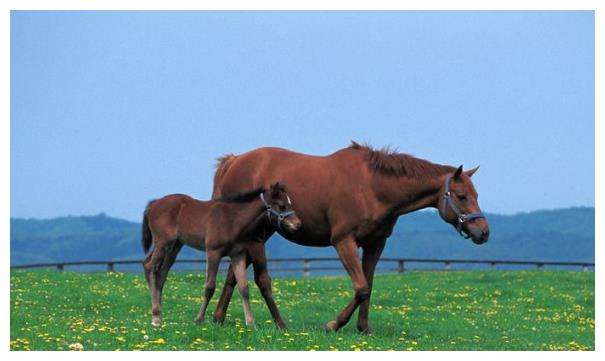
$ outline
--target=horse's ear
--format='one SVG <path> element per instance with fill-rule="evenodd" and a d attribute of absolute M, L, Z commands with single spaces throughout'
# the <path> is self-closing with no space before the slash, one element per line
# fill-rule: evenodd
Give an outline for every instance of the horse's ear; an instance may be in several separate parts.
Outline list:
<path fill-rule="evenodd" d="M 472 177 L 475 172 L 481 167 L 479 166 L 476 167 L 470 170 L 466 171 L 465 170 L 465 174 L 469 177 Z"/>
<path fill-rule="evenodd" d="M 459 178 L 463 171 L 463 165 L 460 165 L 454 174 L 453 178 L 455 179 L 459 179 Z"/>
<path fill-rule="evenodd" d="M 275 182 L 270 186 L 270 190 L 272 194 L 272 195 L 276 196 L 279 195 L 280 191 L 282 191 L 283 187 L 279 182 Z"/>

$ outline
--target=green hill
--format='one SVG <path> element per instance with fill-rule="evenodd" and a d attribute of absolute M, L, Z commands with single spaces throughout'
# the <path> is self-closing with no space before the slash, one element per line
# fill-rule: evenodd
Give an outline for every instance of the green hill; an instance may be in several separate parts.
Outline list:
<path fill-rule="evenodd" d="M 383 257 L 454 258 L 484 259 L 565 260 L 594 262 L 595 218 L 594 208 L 587 207 L 572 208 L 505 215 L 488 214 L 491 232 L 490 241 L 483 245 L 477 246 L 459 236 L 451 226 L 444 223 L 434 211 L 418 212 L 401 217 L 383 253 Z M 42 220 L 11 218 L 11 264 L 63 261 L 92 260 L 141 259 L 142 255 L 140 240 L 140 224 L 99 214 L 95 216 L 73 216 Z M 267 252 L 270 257 L 337 256 L 332 248 L 314 248 L 298 246 L 276 235 L 267 243 Z M 183 258 L 200 257 L 200 253 L 186 248 L 178 257 Z"/>

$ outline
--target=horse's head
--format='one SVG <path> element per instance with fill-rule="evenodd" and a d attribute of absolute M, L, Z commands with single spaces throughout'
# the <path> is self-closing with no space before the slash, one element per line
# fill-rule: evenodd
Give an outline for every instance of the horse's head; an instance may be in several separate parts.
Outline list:
<path fill-rule="evenodd" d="M 466 238 L 471 238 L 475 244 L 482 244 L 488 241 L 489 235 L 489 227 L 486 218 L 482 213 L 478 204 L 478 195 L 471 180 L 472 175 L 477 171 L 479 166 L 466 172 L 461 165 L 455 172 L 447 176 L 440 190 L 438 207 L 440 215 L 446 222 L 451 224 L 457 229 L 460 234 Z"/>
<path fill-rule="evenodd" d="M 270 186 L 269 190 L 263 193 L 263 198 L 268 215 L 271 222 L 275 222 L 274 225 L 291 233 L 295 233 L 300 227 L 302 223 L 293 210 L 291 201 L 286 192 L 286 186 L 278 182 L 277 182 Z"/>

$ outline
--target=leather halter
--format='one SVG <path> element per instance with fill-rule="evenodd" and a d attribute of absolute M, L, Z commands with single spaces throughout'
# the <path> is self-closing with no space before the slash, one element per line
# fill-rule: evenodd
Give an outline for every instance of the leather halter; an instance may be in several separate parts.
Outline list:
<path fill-rule="evenodd" d="M 448 206 L 455 213 L 456 217 L 456 222 L 455 227 L 461 236 L 467 239 L 472 236 L 465 234 L 462 228 L 463 224 L 470 221 L 481 218 L 485 218 L 482 212 L 466 213 L 461 212 L 458 206 L 454 202 L 451 196 L 451 193 L 449 188 L 452 175 L 448 175 L 445 181 L 445 188 L 442 202 L 440 203 L 440 207 L 438 208 L 440 216 L 447 222 L 446 214 Z"/>
<path fill-rule="evenodd" d="M 271 219 L 272 214 L 276 216 L 277 218 L 277 227 L 281 229 L 281 224 L 284 219 L 291 215 L 295 214 L 295 210 L 283 211 L 279 211 L 275 210 L 272 206 L 268 204 L 264 198 L 263 193 L 260 193 L 260 198 L 264 205 L 267 213 L 267 216 L 269 220 L 270 223 Z"/>

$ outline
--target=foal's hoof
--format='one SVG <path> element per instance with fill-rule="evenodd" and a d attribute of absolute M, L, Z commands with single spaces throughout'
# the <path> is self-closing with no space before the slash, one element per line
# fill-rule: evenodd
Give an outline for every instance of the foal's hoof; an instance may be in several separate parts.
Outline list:
<path fill-rule="evenodd" d="M 225 319 L 225 315 L 223 314 L 214 314 L 213 317 L 213 322 L 220 325 L 224 324 Z"/>
<path fill-rule="evenodd" d="M 372 335 L 372 331 L 370 327 L 362 328 L 364 327 L 357 326 L 357 328 L 358 332 L 359 332 L 366 335 Z"/>
<path fill-rule="evenodd" d="M 287 328 L 286 324 L 282 322 L 283 323 L 276 323 L 276 326 L 281 330 L 286 331 L 287 329 Z"/>
<path fill-rule="evenodd" d="M 204 317 L 197 317 L 194 322 L 197 324 L 195 325 L 201 325 L 204 321 Z"/>
<path fill-rule="evenodd" d="M 155 316 L 153 317 L 152 318 L 151 325 L 154 327 L 160 327 L 161 325 L 161 318 Z"/>
<path fill-rule="evenodd" d="M 332 320 L 325 324 L 324 328 L 327 332 L 331 332 L 339 330 L 338 329 L 337 322 L 334 320 Z"/>

